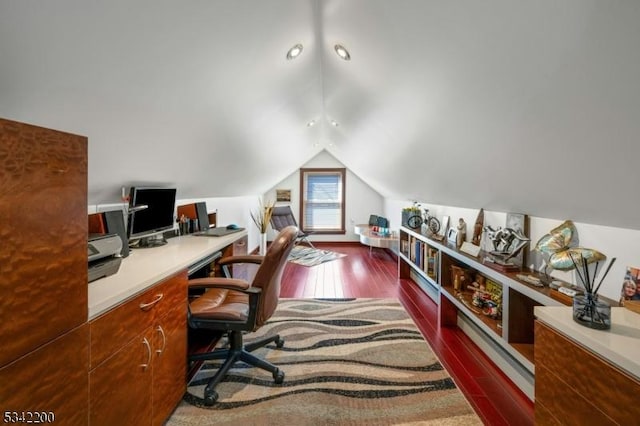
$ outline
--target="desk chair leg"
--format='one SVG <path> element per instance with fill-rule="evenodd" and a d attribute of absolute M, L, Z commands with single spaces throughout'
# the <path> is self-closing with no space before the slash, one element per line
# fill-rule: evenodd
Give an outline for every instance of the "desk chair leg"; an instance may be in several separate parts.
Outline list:
<path fill-rule="evenodd" d="M 277 348 L 282 348 L 284 344 L 284 340 L 278 335 L 274 335 L 260 340 L 249 343 L 245 345 L 245 350 L 248 352 L 252 352 L 257 349 L 265 346 L 270 343 L 275 342 Z"/>

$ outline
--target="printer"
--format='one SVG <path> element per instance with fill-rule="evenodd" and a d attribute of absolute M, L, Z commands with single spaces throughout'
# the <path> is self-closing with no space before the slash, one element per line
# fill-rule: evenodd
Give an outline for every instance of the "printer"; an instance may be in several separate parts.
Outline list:
<path fill-rule="evenodd" d="M 121 252 L 123 243 L 121 237 L 116 234 L 96 234 L 94 235 L 89 235 L 88 242 L 88 282 L 94 281 L 100 278 L 115 274 L 119 269 L 122 259 Z"/>

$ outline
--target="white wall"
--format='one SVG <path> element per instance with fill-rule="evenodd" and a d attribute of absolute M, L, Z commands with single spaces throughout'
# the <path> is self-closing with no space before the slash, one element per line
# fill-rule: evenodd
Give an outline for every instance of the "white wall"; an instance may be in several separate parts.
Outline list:
<path fill-rule="evenodd" d="M 370 214 L 383 215 L 383 197 L 347 168 L 346 179 L 346 199 L 345 224 L 347 233 L 343 235 L 315 235 L 309 238 L 313 241 L 358 241 L 359 237 L 354 232 L 354 224 L 368 223 Z M 299 224 L 300 190 L 300 171 L 295 171 L 264 194 L 265 201 L 276 201 L 276 189 L 291 189 L 291 203 L 278 203 L 278 205 L 289 204 Z M 322 151 L 300 168 L 341 168 L 345 166 L 326 151 Z M 271 228 L 268 235 L 270 241 L 275 234 Z"/>
<path fill-rule="evenodd" d="M 615 300 L 619 300 L 623 278 L 627 266 L 640 267 L 640 231 L 628 229 L 573 222 L 578 232 L 579 246 L 598 250 L 607 256 L 607 261 L 601 265 L 601 272 L 612 258 L 618 258 L 603 283 L 599 293 L 604 296 Z M 531 250 L 540 238 L 569 218 L 555 219 L 529 216 L 531 242 L 528 248 L 528 267 L 538 267 L 540 263 L 540 256 Z M 422 203 L 423 207 L 429 208 L 431 213 L 440 219 L 445 215 L 450 216 L 450 223 L 458 224 L 459 218 L 463 218 L 467 224 L 467 242 L 473 237 L 473 228 L 479 209 L 460 208 Z M 412 201 L 402 200 L 384 199 L 384 210 L 391 223 L 391 228 L 397 230 L 401 224 L 401 209 L 412 205 Z M 484 225 L 505 226 L 506 212 L 484 211 Z M 560 279 L 576 284 L 580 282 L 573 272 L 552 271 L 552 275 Z M 602 277 L 599 271 L 598 280 Z"/>

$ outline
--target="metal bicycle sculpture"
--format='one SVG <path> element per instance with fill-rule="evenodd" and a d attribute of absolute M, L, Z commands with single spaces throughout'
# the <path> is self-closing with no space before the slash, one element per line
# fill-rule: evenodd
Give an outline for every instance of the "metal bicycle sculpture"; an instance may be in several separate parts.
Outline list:
<path fill-rule="evenodd" d="M 417 213 L 409 217 L 407 221 L 408 226 L 413 229 L 417 229 L 421 227 L 423 223 L 427 225 L 428 230 L 434 234 L 438 233 L 440 229 L 440 223 L 438 219 L 434 216 L 430 215 L 428 209 L 424 209 L 424 214 Z"/>

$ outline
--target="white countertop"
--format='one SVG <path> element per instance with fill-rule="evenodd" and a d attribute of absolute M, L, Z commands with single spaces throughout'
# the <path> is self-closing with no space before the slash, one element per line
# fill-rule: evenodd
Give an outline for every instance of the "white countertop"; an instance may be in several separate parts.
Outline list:
<path fill-rule="evenodd" d="M 247 235 L 247 230 L 234 233 L 220 237 L 198 236 L 189 235 L 169 239 L 166 245 L 157 247 L 132 249 L 129 256 L 123 259 L 119 269 L 116 274 L 96 280 L 88 284 L 88 319 L 91 320 L 112 307 L 141 292 L 147 288 L 172 275 L 187 268 L 202 259 L 220 250 Z"/>
<path fill-rule="evenodd" d="M 611 307 L 611 330 L 598 330 L 589 328 L 579 324 L 573 320 L 572 307 L 565 307 L 535 306 L 534 313 L 538 320 L 548 325 L 579 344 L 637 378 L 640 378 L 640 335 L 640 315 L 622 307 Z"/>

